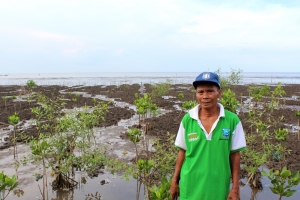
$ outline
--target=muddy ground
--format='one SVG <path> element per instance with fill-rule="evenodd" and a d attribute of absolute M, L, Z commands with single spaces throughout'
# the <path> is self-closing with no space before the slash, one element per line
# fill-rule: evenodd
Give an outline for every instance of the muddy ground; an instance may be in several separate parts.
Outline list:
<path fill-rule="evenodd" d="M 59 86 L 39 86 L 32 88 L 34 94 L 41 92 L 49 97 L 63 95 L 66 103 L 66 108 L 75 108 L 82 107 L 86 105 L 95 105 L 94 98 L 98 99 L 99 95 L 103 97 L 112 98 L 118 101 L 125 102 L 133 105 L 135 98 L 134 93 L 147 93 L 151 92 L 150 85 L 145 83 L 143 86 L 137 84 L 132 85 L 108 86 L 75 86 L 71 87 Z M 160 97 L 154 100 L 158 107 L 170 111 L 165 114 L 158 117 L 152 117 L 145 120 L 150 123 L 148 134 L 164 139 L 166 139 L 166 133 L 176 134 L 182 117 L 186 113 L 178 109 L 183 101 L 191 100 L 195 99 L 192 85 L 185 85 L 179 84 L 172 86 L 171 90 L 166 97 Z M 20 117 L 21 122 L 17 127 L 21 127 L 26 121 L 35 118 L 30 109 L 38 105 L 33 101 L 28 101 L 29 88 L 18 86 L 0 86 L 0 97 L 7 97 L 8 100 L 0 99 L 0 122 L 3 122 L 0 126 L 1 130 L 8 129 L 8 117 L 16 111 Z M 295 111 L 299 109 L 300 103 L 299 99 L 300 93 L 300 85 L 284 85 L 283 88 L 286 93 L 284 97 L 286 99 L 284 107 L 274 112 L 274 116 L 284 116 L 284 120 L 281 126 L 291 128 L 291 125 L 298 125 L 298 121 L 300 117 L 295 116 Z M 287 158 L 285 165 L 293 171 L 297 170 L 300 171 L 300 140 L 296 140 L 296 132 L 291 132 L 287 140 L 281 143 L 288 149 L 292 152 Z M 99 127 L 106 127 L 116 125 L 121 119 L 130 119 L 136 112 L 128 107 L 123 108 L 119 107 L 114 104 L 110 104 L 109 111 L 105 116 L 105 121 L 100 120 Z M 247 85 L 236 85 L 231 88 L 237 94 L 237 99 L 246 100 L 248 95 Z M 249 124 L 247 121 L 247 113 L 240 113 L 239 116 L 243 123 L 246 133 L 250 132 Z M 36 136 L 37 132 L 34 126 L 30 126 L 22 132 L 27 135 Z M 278 162 L 272 160 L 268 165 L 272 167 L 278 168 Z M 13 144 L 10 142 L 0 146 L 1 149 L 5 149 Z M 185 98 L 179 98 L 178 94 L 183 93 Z M 126 141 L 125 133 L 119 135 Z M 14 95 L 17 99 L 11 99 Z M 76 101 L 71 100 L 76 97 Z M 97 100 L 101 102 L 106 100 Z"/>

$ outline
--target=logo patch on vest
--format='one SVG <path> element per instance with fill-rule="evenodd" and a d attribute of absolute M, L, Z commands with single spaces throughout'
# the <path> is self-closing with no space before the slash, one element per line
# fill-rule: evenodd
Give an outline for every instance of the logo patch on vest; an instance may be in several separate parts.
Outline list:
<path fill-rule="evenodd" d="M 222 139 L 229 139 L 230 133 L 230 129 L 226 128 L 223 128 L 222 131 Z"/>
<path fill-rule="evenodd" d="M 199 137 L 197 133 L 192 133 L 188 134 L 188 141 L 191 142 L 195 141 L 199 139 Z"/>

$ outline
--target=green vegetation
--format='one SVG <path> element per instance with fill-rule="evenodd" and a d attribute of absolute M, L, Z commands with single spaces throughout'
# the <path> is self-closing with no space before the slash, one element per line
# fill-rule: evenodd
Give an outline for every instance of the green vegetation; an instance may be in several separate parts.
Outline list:
<path fill-rule="evenodd" d="M 224 107 L 226 109 L 234 113 L 236 113 L 236 111 L 238 107 L 238 103 L 239 103 L 234 92 L 232 90 L 228 89 L 227 90 L 223 92 L 221 99 L 219 101 Z"/>
<path fill-rule="evenodd" d="M 31 137 L 29 143 L 31 153 L 21 160 L 21 164 L 34 163 L 42 163 L 42 174 L 35 173 L 36 181 L 42 180 L 41 196 L 46 200 L 48 188 L 47 172 L 51 171 L 54 176 L 53 187 L 57 189 L 67 189 L 71 190 L 79 183 L 71 177 L 77 167 L 92 177 L 95 171 L 104 166 L 113 173 L 122 172 L 125 178 L 134 177 L 137 181 L 137 199 L 139 199 L 140 189 L 144 184 L 146 193 L 145 198 L 149 200 L 170 199 L 170 178 L 174 170 L 175 163 L 178 151 L 174 148 L 174 134 L 167 133 L 163 140 L 158 139 L 151 143 L 155 149 L 155 153 L 150 151 L 150 142 L 147 132 L 152 128 L 149 123 L 147 117 L 159 113 L 159 108 L 154 102 L 160 97 L 167 94 L 171 89 L 170 85 L 171 81 L 152 85 L 150 94 L 135 94 L 135 101 L 136 111 L 139 116 L 139 125 L 129 129 L 127 133 L 129 140 L 134 144 L 136 156 L 134 162 L 129 164 L 119 159 L 112 158 L 107 155 L 107 150 L 100 144 L 96 144 L 94 133 L 94 128 L 103 120 L 109 104 L 98 103 L 96 98 L 92 98 L 93 106 L 87 106 L 81 109 L 64 113 L 65 107 L 65 98 L 61 96 L 54 96 L 48 97 L 40 93 L 28 98 L 37 100 L 37 106 L 30 109 L 34 115 L 36 127 L 38 133 L 37 137 Z M 261 189 L 262 185 L 260 181 L 261 175 L 266 176 L 272 181 L 271 191 L 279 195 L 279 200 L 283 196 L 292 196 L 295 192 L 292 188 L 300 183 L 298 172 L 292 173 L 284 167 L 286 159 L 290 152 L 283 143 L 289 136 L 289 131 L 281 126 L 285 120 L 283 116 L 275 115 L 274 112 L 282 106 L 285 93 L 280 82 L 273 90 L 267 85 L 260 86 L 251 84 L 248 88 L 250 103 L 243 106 L 248 112 L 247 121 L 242 122 L 251 128 L 245 133 L 247 142 L 247 150 L 241 153 L 242 167 L 247 173 L 247 181 L 251 187 Z M 225 109 L 235 112 L 238 108 L 238 102 L 231 86 L 241 83 L 241 70 L 232 70 L 231 75 L 221 79 L 223 92 L 220 102 L 224 105 Z M 191 100 L 182 102 L 182 110 L 188 111 L 197 105 L 197 101 Z M 278 163 L 277 167 L 268 173 L 261 170 L 261 166 L 265 166 L 269 161 Z M 15 113 L 8 118 L 8 123 L 15 127 L 20 121 L 19 114 Z M 86 199 L 101 199 L 100 193 L 86 195 Z M 77 94 L 68 97 L 75 103 L 81 95 Z M 16 168 L 18 167 L 17 150 L 15 149 Z M 179 93 L 178 98 L 185 98 L 183 93 Z M 300 111 L 295 111 L 295 116 L 300 116 Z M 126 90 L 130 85 L 122 85 Z M 14 145 L 16 141 L 16 135 L 14 131 Z M 190 90 L 193 95 L 196 91 Z M 12 191 L 6 188 L 6 192 Z M 73 94 L 68 91 L 68 95 Z"/>
<path fill-rule="evenodd" d="M 8 99 L 6 98 L 8 97 L 2 97 L 3 102 L 4 100 L 5 106 L 6 111 L 7 109 L 6 103 Z"/>
<path fill-rule="evenodd" d="M 14 174 L 12 177 L 10 177 L 6 175 L 2 172 L 0 172 L 0 200 L 4 200 L 12 190 L 14 190 L 18 185 L 17 178 Z"/>
<path fill-rule="evenodd" d="M 268 177 L 270 180 L 273 186 L 271 187 L 270 188 L 273 193 L 279 195 L 279 200 L 281 200 L 283 196 L 289 197 L 293 195 L 296 191 L 297 190 L 292 190 L 290 189 L 294 186 L 297 186 L 300 182 L 299 172 L 294 172 L 293 175 L 289 169 L 288 171 L 286 167 L 283 167 L 281 171 L 277 170 L 274 173 L 274 170 L 270 170 L 270 172 L 268 173 L 264 171 L 262 171 L 262 175 Z"/>
<path fill-rule="evenodd" d="M 169 79 L 167 79 L 166 82 L 162 83 L 158 83 L 154 85 L 152 85 L 150 86 L 152 90 L 151 94 L 149 95 L 153 98 L 155 98 L 163 96 L 167 94 L 170 90 L 171 85 L 172 81 Z"/>
<path fill-rule="evenodd" d="M 183 93 L 179 93 L 178 96 L 180 98 L 184 98 L 184 94 Z"/>
<path fill-rule="evenodd" d="M 228 89 L 231 85 L 235 85 L 243 83 L 242 82 L 242 70 L 240 69 L 236 70 L 231 68 L 231 71 L 228 77 L 224 77 L 221 72 L 221 71 L 220 67 L 215 73 L 219 75 L 220 80 L 220 84 L 223 91 L 224 90 Z"/>
<path fill-rule="evenodd" d="M 247 146 L 247 151 L 242 153 L 242 160 L 245 162 L 242 168 L 248 172 L 248 181 L 252 187 L 256 187 L 260 188 L 261 184 L 259 178 L 260 171 L 259 167 L 267 163 L 267 162 L 275 159 L 279 164 L 282 168 L 285 162 L 286 156 L 290 154 L 290 150 L 286 149 L 286 147 L 282 146 L 282 141 L 286 140 L 288 133 L 287 129 L 282 129 L 279 125 L 283 122 L 284 118 L 283 116 L 278 116 L 274 114 L 274 110 L 280 108 L 280 101 L 277 100 L 282 97 L 286 93 L 282 89 L 280 82 L 272 92 L 269 87 L 265 85 L 261 87 L 255 85 L 249 86 L 249 92 L 250 96 L 254 101 L 253 103 L 249 103 L 248 110 L 248 123 L 250 123 L 251 132 L 246 134 Z M 271 94 L 270 101 L 267 105 L 266 98 L 262 98 L 267 94 Z M 276 137 L 276 143 L 272 143 L 271 140 Z M 257 143 L 257 141 L 262 141 L 261 143 Z"/>
<path fill-rule="evenodd" d="M 94 133 L 93 128 L 98 124 L 100 120 L 104 120 L 104 114 L 107 112 L 108 104 L 101 103 L 93 107 L 86 107 L 80 111 L 76 111 L 66 114 L 61 112 L 64 108 L 64 99 L 62 96 L 56 97 L 54 96 L 50 98 L 40 93 L 37 98 L 39 106 L 31 109 L 36 118 L 36 128 L 38 132 L 38 136 L 35 138 L 31 138 L 30 145 L 31 153 L 22 160 L 22 164 L 41 162 L 43 166 L 43 173 L 41 176 L 43 180 L 43 189 L 41 190 L 41 194 L 45 200 L 48 195 L 47 169 L 50 169 L 55 175 L 55 179 L 51 187 L 63 189 L 64 188 L 72 188 L 77 185 L 77 182 L 70 177 L 74 172 L 75 167 L 78 167 L 88 174 L 92 174 L 104 164 L 106 160 L 105 151 L 100 148 L 94 148 L 95 143 L 94 138 Z M 93 110 L 91 112 L 87 110 Z M 75 155 L 75 149 L 77 153 Z"/>
<path fill-rule="evenodd" d="M 37 85 L 33 80 L 29 80 L 26 82 L 26 86 L 30 88 L 37 86 Z"/>
<path fill-rule="evenodd" d="M 149 112 L 153 114 L 156 114 L 160 112 L 158 109 L 156 104 L 152 103 L 152 99 L 150 95 L 146 94 L 144 94 L 144 96 L 139 98 L 139 96 L 136 92 L 135 96 L 136 100 L 135 99 L 134 103 L 137 109 L 137 114 L 139 114 L 139 124 L 141 124 L 141 115 L 144 120 L 147 116 L 148 111 Z"/>
<path fill-rule="evenodd" d="M 172 179 L 170 177 L 169 181 L 166 177 L 163 177 L 159 186 L 158 187 L 155 183 L 150 189 L 151 195 L 151 199 L 154 200 L 171 200 L 171 193 L 170 195 L 169 191 L 171 184 Z"/>
<path fill-rule="evenodd" d="M 17 113 L 15 112 L 14 114 L 8 117 L 8 122 L 9 124 L 14 126 L 13 132 L 13 136 L 14 152 L 14 156 L 16 168 L 16 171 L 18 167 L 17 167 L 19 162 L 17 158 L 18 157 L 17 154 L 17 150 L 16 139 L 17 141 L 16 134 L 16 125 L 19 123 L 20 119 Z"/>
<path fill-rule="evenodd" d="M 145 185 L 147 193 L 146 194 L 146 198 L 150 200 L 157 199 L 164 199 L 170 196 L 169 192 L 170 182 L 166 177 L 173 173 L 176 157 L 178 152 L 174 150 L 174 135 L 172 136 L 167 132 L 168 138 L 167 142 L 163 142 L 163 143 L 158 140 L 155 141 L 155 147 L 156 151 L 155 154 L 151 153 L 148 148 L 149 142 L 146 137 L 146 132 L 142 133 L 139 129 L 135 128 L 128 130 L 127 135 L 128 134 L 130 141 L 134 143 L 136 151 L 136 160 L 134 164 L 133 168 L 127 167 L 126 168 L 128 174 L 137 179 L 137 194 L 136 199 L 138 200 L 141 186 L 143 184 Z M 146 155 L 140 155 L 138 149 L 137 143 L 141 141 L 144 144 L 142 152 L 146 152 Z"/>
<path fill-rule="evenodd" d="M 195 101 L 191 100 L 189 101 L 184 101 L 182 104 L 182 109 L 186 111 L 190 110 L 191 109 L 197 105 L 199 104 Z"/>

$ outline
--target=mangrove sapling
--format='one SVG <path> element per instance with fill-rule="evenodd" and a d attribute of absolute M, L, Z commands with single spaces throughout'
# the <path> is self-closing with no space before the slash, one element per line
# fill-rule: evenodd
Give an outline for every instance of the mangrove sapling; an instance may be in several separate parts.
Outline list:
<path fill-rule="evenodd" d="M 4 200 L 9 194 L 9 193 L 13 190 L 18 186 L 17 178 L 14 174 L 12 177 L 10 177 L 6 175 L 2 172 L 0 172 L 0 200 Z"/>
<path fill-rule="evenodd" d="M 179 93 L 178 96 L 179 98 L 183 99 L 184 98 L 184 94 L 183 93 Z"/>
<path fill-rule="evenodd" d="M 142 137 L 142 132 L 135 128 L 128 130 L 127 135 L 128 133 L 129 139 L 135 144 L 136 153 L 135 168 L 138 169 L 134 171 L 132 175 L 133 177 L 137 178 L 137 200 L 140 192 L 141 183 L 145 185 L 147 190 L 147 196 L 149 200 L 152 199 L 152 194 L 156 189 L 161 190 L 161 187 L 164 188 L 164 178 L 171 177 L 171 175 L 174 171 L 175 162 L 176 158 L 178 152 L 174 148 L 174 139 L 175 135 L 171 135 L 167 132 L 165 140 L 158 140 L 154 141 L 155 149 L 155 153 L 149 151 L 148 145 L 149 142 L 145 136 L 146 136 L 147 129 L 144 129 L 144 137 Z M 144 144 L 142 152 L 146 152 L 146 155 L 140 155 L 138 149 L 137 142 L 143 141 Z M 160 185 L 155 189 L 151 188 L 155 184 Z"/>
<path fill-rule="evenodd" d="M 2 97 L 2 101 L 3 99 L 5 106 L 6 111 L 7 109 L 6 103 L 7 101 L 7 97 Z"/>
<path fill-rule="evenodd" d="M 239 103 L 234 92 L 232 90 L 228 89 L 227 90 L 223 92 L 222 96 L 219 102 L 223 105 L 225 109 L 230 111 L 234 113 L 236 113 L 238 104 Z"/>
<path fill-rule="evenodd" d="M 138 162 L 138 152 L 137 143 L 140 142 L 142 133 L 139 129 L 135 128 L 134 128 L 127 130 L 128 137 L 129 135 L 129 140 L 134 144 L 135 148 L 136 155 L 135 159 L 135 163 L 137 166 Z M 138 178 L 139 173 L 135 174 L 137 175 L 132 175 L 137 178 L 136 195 L 136 200 L 140 199 L 139 198 L 140 190 L 142 182 L 140 180 L 140 183 Z"/>
<path fill-rule="evenodd" d="M 285 158 L 289 151 L 281 145 L 279 140 L 274 140 L 277 132 L 277 137 L 282 139 L 286 136 L 287 132 L 282 130 L 280 127 L 284 118 L 281 116 L 274 115 L 274 109 L 278 106 L 275 94 L 279 93 L 283 94 L 282 92 L 278 92 L 272 93 L 271 101 L 268 106 L 263 107 L 258 105 L 262 105 L 263 96 L 268 93 L 268 87 L 261 87 L 251 86 L 249 92 L 252 97 L 255 101 L 254 106 L 248 106 L 248 123 L 250 123 L 251 130 L 251 134 L 246 134 L 247 146 L 247 151 L 242 153 L 242 159 L 245 164 L 243 168 L 247 170 L 249 175 L 248 177 L 248 181 L 251 185 L 255 186 L 253 179 L 254 175 L 256 178 L 256 173 L 260 173 L 259 167 L 267 163 L 276 159 L 277 163 L 281 166 L 285 159 Z M 279 141 L 274 144 L 270 141 Z"/>
<path fill-rule="evenodd" d="M 144 119 L 148 116 L 146 116 L 149 110 L 153 115 L 154 114 L 158 113 L 160 111 L 157 108 L 156 104 L 152 103 L 152 99 L 149 94 L 144 94 L 142 98 L 141 96 L 139 99 L 139 95 L 136 92 L 135 96 L 136 100 L 135 99 L 134 103 L 137 109 L 137 114 L 139 114 L 139 125 L 141 125 L 141 115 L 144 121 Z"/>
<path fill-rule="evenodd" d="M 266 171 L 262 171 L 262 175 L 268 177 L 270 180 L 273 186 L 271 187 L 270 188 L 273 193 L 279 195 L 279 200 L 281 200 L 283 196 L 289 197 L 293 195 L 296 191 L 297 190 L 292 190 L 291 188 L 298 185 L 300 182 L 299 172 L 298 171 L 293 173 L 285 167 L 283 167 L 281 171 L 277 170 L 275 171 L 272 169 L 271 169 L 268 174 Z"/>
<path fill-rule="evenodd" d="M 197 105 L 198 103 L 195 101 L 191 100 L 189 101 L 184 101 L 182 104 L 182 110 L 187 111 L 191 109 Z"/>
<path fill-rule="evenodd" d="M 280 98 L 284 98 L 283 97 L 286 93 L 282 87 L 281 85 L 281 81 L 280 83 L 279 81 L 276 87 L 272 92 L 272 97 L 273 95 L 276 99 L 277 96 L 278 100 L 278 104 L 280 105 L 281 104 L 280 102 Z"/>
<path fill-rule="evenodd" d="M 106 159 L 105 152 L 99 149 L 96 149 L 95 140 L 91 140 L 94 136 L 93 128 L 99 123 L 99 121 L 104 119 L 104 114 L 107 112 L 108 106 L 103 102 L 93 107 L 86 107 L 80 110 L 76 110 L 67 114 L 61 112 L 64 108 L 64 97 L 54 97 L 50 98 L 42 94 L 38 94 L 38 101 L 40 106 L 32 109 L 33 114 L 36 116 L 36 127 L 38 131 L 38 137 L 30 142 L 31 154 L 24 158 L 24 163 L 29 162 L 36 162 L 41 161 L 43 165 L 43 190 L 42 194 L 44 199 L 48 198 L 47 191 L 47 175 L 46 171 L 49 167 L 54 173 L 55 179 L 52 185 L 54 189 L 65 188 L 71 189 L 78 183 L 74 179 L 74 167 L 81 168 L 84 173 L 92 174 L 104 164 Z"/>
<path fill-rule="evenodd" d="M 37 86 L 37 85 L 33 80 L 28 80 L 26 83 L 26 85 L 29 89 L 29 97 L 27 98 L 32 99 L 33 95 L 33 88 Z M 30 101 L 27 99 L 29 102 L 30 105 Z"/>
<path fill-rule="evenodd" d="M 161 180 L 160 184 L 158 187 L 155 183 L 150 189 L 151 195 L 151 199 L 154 200 L 172 200 L 171 195 L 169 191 L 171 184 L 172 178 L 166 179 L 168 178 L 164 177 Z"/>
<path fill-rule="evenodd" d="M 36 86 L 37 86 L 37 85 L 34 80 L 29 80 L 26 82 L 26 86 L 30 88 L 32 88 Z"/>
<path fill-rule="evenodd" d="M 16 125 L 19 123 L 20 119 L 17 113 L 15 112 L 14 114 L 8 117 L 8 122 L 9 124 L 14 126 L 13 132 L 13 136 L 14 150 L 14 159 L 17 160 L 17 153 L 16 138 Z"/>
<path fill-rule="evenodd" d="M 300 116 L 300 111 L 295 111 L 295 116 L 298 117 Z"/>
<path fill-rule="evenodd" d="M 94 103 L 94 107 L 96 105 L 97 99 L 95 98 L 93 98 L 92 101 Z"/>
<path fill-rule="evenodd" d="M 172 81 L 173 80 L 167 79 L 166 82 L 162 83 L 158 83 L 154 85 L 150 85 L 150 87 L 152 90 L 150 95 L 153 99 L 159 97 L 166 95 L 168 93 L 169 93 Z"/>
<path fill-rule="evenodd" d="M 231 68 L 231 71 L 229 76 L 228 77 L 224 77 L 221 72 L 221 71 L 220 67 L 215 73 L 219 75 L 220 83 L 220 84 L 225 91 L 227 89 L 231 86 L 229 85 L 234 85 L 242 83 L 242 70 L 240 69 L 236 70 Z"/>
<path fill-rule="evenodd" d="M 278 128 L 280 129 L 275 130 L 275 138 L 280 141 L 285 141 L 287 138 L 289 134 L 288 130 L 286 129 L 282 129 Z"/>

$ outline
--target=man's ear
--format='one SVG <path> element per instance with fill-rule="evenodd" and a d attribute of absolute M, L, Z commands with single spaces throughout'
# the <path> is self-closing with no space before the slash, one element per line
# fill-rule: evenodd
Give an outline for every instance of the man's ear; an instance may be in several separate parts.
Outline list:
<path fill-rule="evenodd" d="M 221 98 L 222 94 L 222 90 L 220 88 L 219 93 L 219 97 L 217 98 Z"/>

